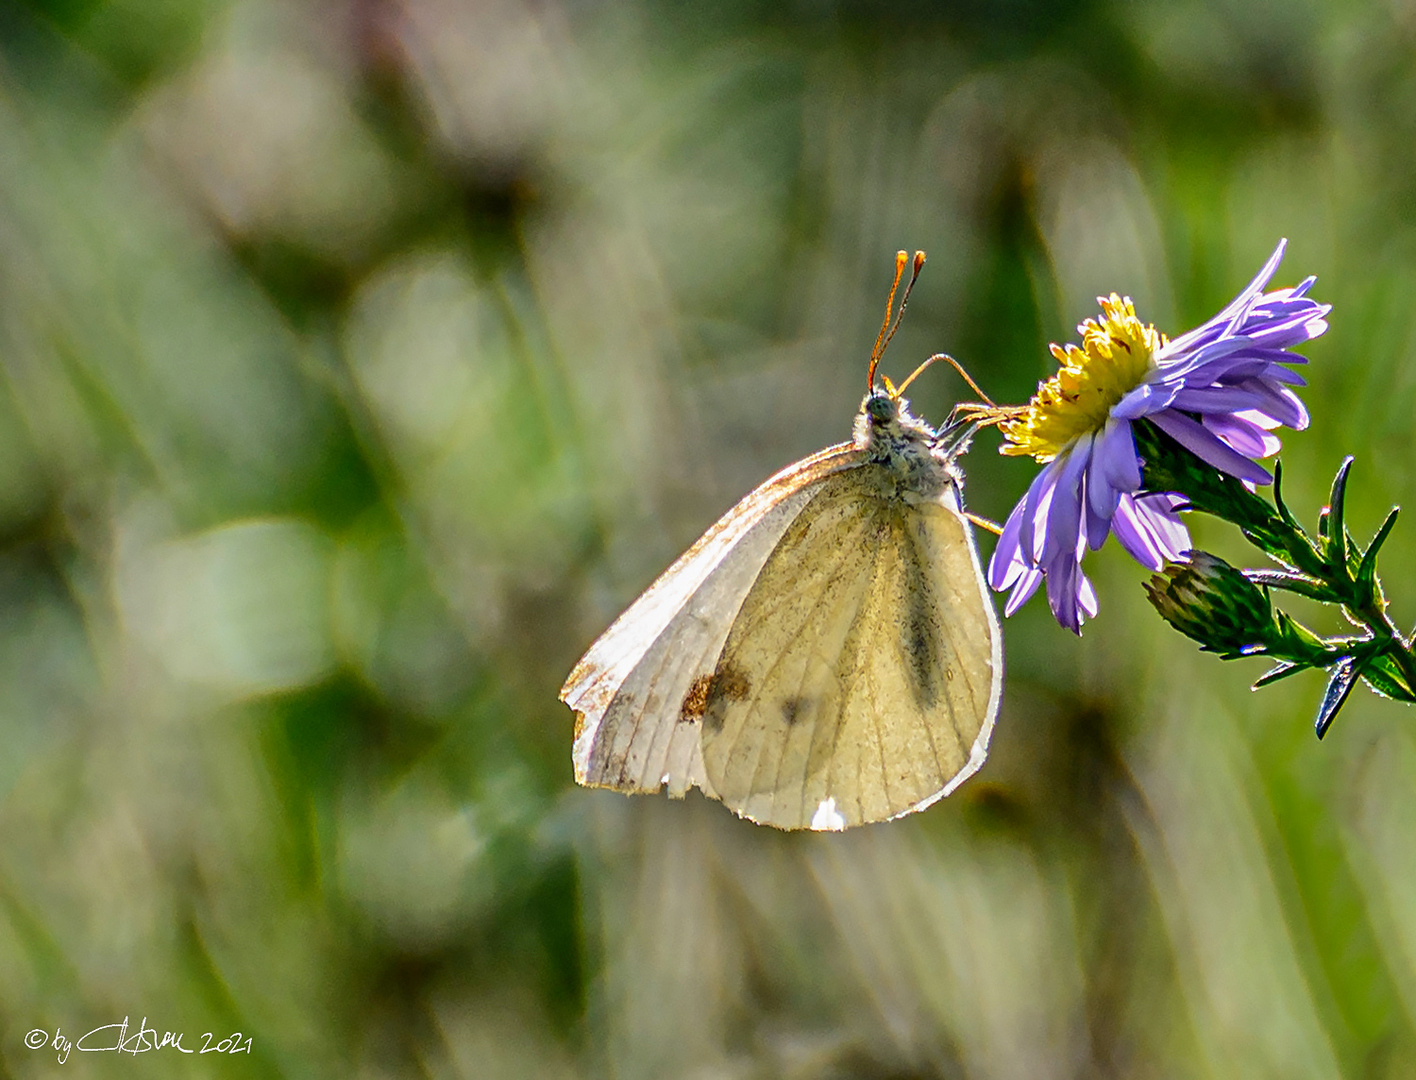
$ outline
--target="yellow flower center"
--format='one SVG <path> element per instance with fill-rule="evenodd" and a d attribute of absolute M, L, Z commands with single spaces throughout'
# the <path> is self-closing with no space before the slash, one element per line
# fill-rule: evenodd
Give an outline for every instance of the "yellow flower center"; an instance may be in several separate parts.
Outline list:
<path fill-rule="evenodd" d="M 998 424 L 1007 441 L 1000 450 L 1003 454 L 1032 456 L 1039 462 L 1051 461 L 1081 435 L 1101 431 L 1113 407 L 1142 380 L 1154 365 L 1153 355 L 1166 341 L 1153 327 L 1138 321 L 1131 299 L 1113 295 L 1100 301 L 1103 314 L 1099 320 L 1088 319 L 1078 327 L 1083 345 L 1050 346 L 1061 367 L 1053 377 L 1040 384 L 1036 393 L 1016 417 Z"/>

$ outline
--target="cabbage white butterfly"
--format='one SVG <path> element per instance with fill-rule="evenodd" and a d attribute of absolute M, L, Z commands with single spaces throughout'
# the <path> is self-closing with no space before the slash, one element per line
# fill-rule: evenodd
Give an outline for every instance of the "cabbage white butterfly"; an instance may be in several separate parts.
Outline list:
<path fill-rule="evenodd" d="M 829 447 L 775 474 L 730 510 L 644 592 L 587 651 L 559 695 L 576 713 L 573 764 L 578 783 L 630 792 L 668 791 L 678 798 L 694 785 L 749 820 L 786 829 L 838 829 L 918 812 L 949 793 L 982 765 L 1002 692 L 1001 633 L 961 501 L 962 475 L 955 460 L 966 448 L 971 428 L 950 444 L 955 425 L 938 431 L 910 414 L 903 389 L 940 354 L 929 359 L 899 387 L 875 385 L 876 366 L 898 323 L 925 258 L 920 251 L 892 326 L 893 299 L 908 257 L 901 251 L 883 325 L 871 354 L 866 393 L 851 442 Z"/>

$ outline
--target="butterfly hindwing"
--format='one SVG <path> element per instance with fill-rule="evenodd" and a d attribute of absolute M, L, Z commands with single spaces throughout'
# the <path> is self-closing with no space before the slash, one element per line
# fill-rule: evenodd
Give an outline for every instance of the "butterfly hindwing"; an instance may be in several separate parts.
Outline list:
<path fill-rule="evenodd" d="M 1001 690 L 1001 641 L 969 530 L 951 487 L 938 499 L 903 493 L 889 469 L 866 463 L 825 479 L 782 535 L 745 598 L 709 682 L 703 722 L 703 761 L 709 784 L 725 803 L 752 820 L 787 828 L 836 828 L 889 818 L 921 808 L 950 791 L 981 764 Z"/>

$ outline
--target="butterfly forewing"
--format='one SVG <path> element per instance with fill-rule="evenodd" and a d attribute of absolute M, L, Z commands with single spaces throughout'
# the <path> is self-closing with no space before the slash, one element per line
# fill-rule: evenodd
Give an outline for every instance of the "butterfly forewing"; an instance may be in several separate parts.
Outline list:
<path fill-rule="evenodd" d="M 929 804 L 962 782 L 982 761 L 1001 689 L 1001 643 L 968 526 L 960 514 L 952 486 L 937 500 L 902 491 L 894 473 L 867 462 L 825 479 L 785 531 L 744 599 L 711 678 L 703 722 L 702 754 L 709 785 L 726 804 L 750 819 L 784 828 L 837 828 L 894 817 Z"/>
<path fill-rule="evenodd" d="M 696 784 L 712 794 L 704 780 L 699 738 L 705 686 L 739 607 L 778 540 L 825 478 L 852 465 L 860 456 L 853 446 L 845 444 L 822 451 L 773 476 L 725 515 L 651 586 L 594 644 L 566 681 L 560 697 L 577 712 L 574 764 L 578 782 L 628 791 L 654 791 L 666 783 L 675 795 Z"/>

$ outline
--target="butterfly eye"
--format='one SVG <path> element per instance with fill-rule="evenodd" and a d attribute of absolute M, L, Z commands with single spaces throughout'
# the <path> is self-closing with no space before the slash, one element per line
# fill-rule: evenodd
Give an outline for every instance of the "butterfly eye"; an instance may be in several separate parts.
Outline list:
<path fill-rule="evenodd" d="M 890 395 L 883 393 L 874 393 L 868 398 L 865 408 L 872 420 L 878 423 L 886 423 L 897 418 L 897 406 L 895 400 Z"/>

